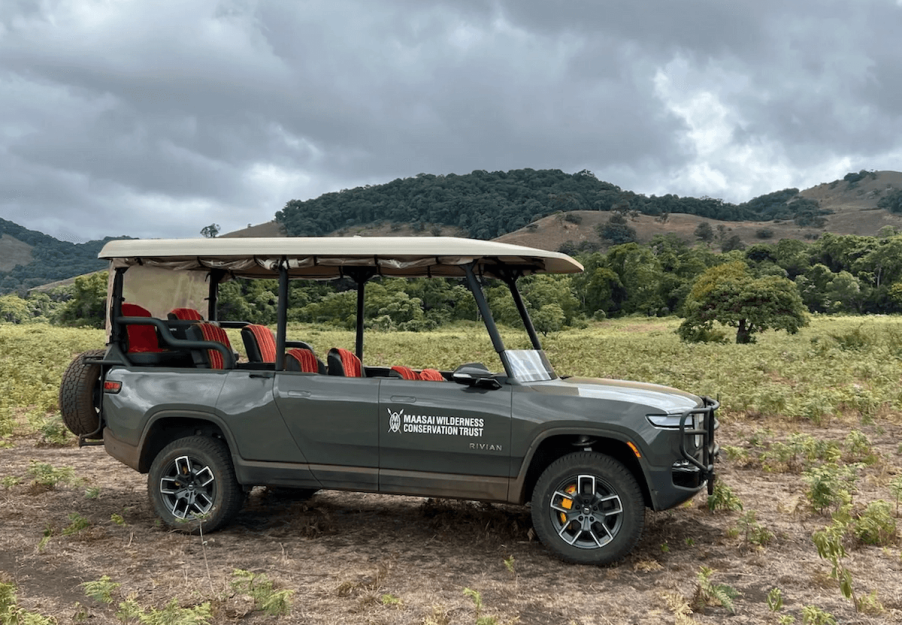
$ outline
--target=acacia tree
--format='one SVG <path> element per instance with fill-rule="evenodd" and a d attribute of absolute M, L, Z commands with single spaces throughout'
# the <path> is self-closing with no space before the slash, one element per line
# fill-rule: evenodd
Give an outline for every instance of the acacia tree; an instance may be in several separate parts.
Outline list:
<path fill-rule="evenodd" d="M 755 335 L 768 329 L 785 330 L 792 335 L 808 323 L 804 307 L 795 284 L 785 278 L 774 276 L 756 278 L 749 274 L 747 265 L 740 261 L 711 268 L 698 278 L 684 306 L 685 318 L 677 332 L 685 340 L 698 340 L 712 331 L 714 322 L 736 328 L 736 344 L 755 343 Z"/>

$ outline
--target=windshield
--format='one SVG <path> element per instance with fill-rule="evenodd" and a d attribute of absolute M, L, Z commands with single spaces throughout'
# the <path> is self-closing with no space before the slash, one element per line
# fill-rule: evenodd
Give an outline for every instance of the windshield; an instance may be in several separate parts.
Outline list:
<path fill-rule="evenodd" d="M 554 379 L 556 376 L 544 352 L 540 350 L 505 350 L 504 354 L 514 378 L 520 382 L 544 381 Z"/>

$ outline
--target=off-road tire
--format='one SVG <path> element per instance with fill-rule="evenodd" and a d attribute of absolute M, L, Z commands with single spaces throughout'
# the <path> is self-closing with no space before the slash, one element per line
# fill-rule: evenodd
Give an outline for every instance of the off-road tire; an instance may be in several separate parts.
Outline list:
<path fill-rule="evenodd" d="M 205 436 L 192 436 L 173 441 L 159 452 L 152 462 L 148 476 L 148 492 L 150 500 L 156 512 L 165 524 L 176 530 L 187 533 L 212 532 L 229 523 L 240 512 L 245 500 L 245 494 L 237 480 L 227 445 L 222 440 Z"/>
<path fill-rule="evenodd" d="M 596 452 L 578 452 L 562 457 L 547 467 L 536 484 L 531 501 L 533 526 L 540 540 L 555 556 L 564 561 L 578 564 L 603 565 L 618 561 L 628 554 L 638 542 L 644 526 L 645 510 L 643 495 L 635 478 L 622 464 L 610 457 Z"/>
<path fill-rule="evenodd" d="M 104 356 L 106 349 L 88 350 L 74 358 L 62 376 L 59 394 L 59 406 L 64 423 L 71 432 L 79 437 L 94 434 L 99 428 L 100 422 L 99 409 L 101 397 L 100 381 L 102 369 L 100 365 L 87 363 L 86 359 Z M 101 434 L 97 433 L 96 438 L 100 438 Z"/>

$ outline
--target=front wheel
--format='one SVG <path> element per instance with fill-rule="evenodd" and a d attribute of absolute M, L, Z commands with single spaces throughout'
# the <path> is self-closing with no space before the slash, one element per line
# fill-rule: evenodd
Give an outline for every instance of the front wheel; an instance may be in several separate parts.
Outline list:
<path fill-rule="evenodd" d="M 148 477 L 148 491 L 151 502 L 157 513 L 167 525 L 180 531 L 195 533 L 202 531 L 211 532 L 228 523 L 241 509 L 245 496 L 236 478 L 228 449 L 223 441 L 211 437 L 193 436 L 176 440 L 164 448 L 152 462 Z"/>
<path fill-rule="evenodd" d="M 626 556 L 638 542 L 644 526 L 645 508 L 642 493 L 633 475 L 620 463 L 608 456 L 592 452 L 579 452 L 562 457 L 550 465 L 541 475 L 534 490 L 532 500 L 532 516 L 534 527 L 540 540 L 557 557 L 568 562 L 583 564 L 602 565 L 614 562 Z"/>

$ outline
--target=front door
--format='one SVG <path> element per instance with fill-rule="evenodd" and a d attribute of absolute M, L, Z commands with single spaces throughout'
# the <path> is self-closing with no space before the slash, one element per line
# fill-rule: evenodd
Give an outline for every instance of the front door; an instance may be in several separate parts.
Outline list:
<path fill-rule="evenodd" d="M 377 491 L 378 485 L 379 440 L 377 410 L 380 379 L 371 378 L 353 378 L 283 371 L 277 372 L 274 391 L 277 405 L 293 438 L 310 464 L 311 471 L 324 488 Z"/>
<path fill-rule="evenodd" d="M 493 500 L 506 499 L 509 476 L 511 421 L 511 391 L 507 385 L 495 390 L 477 389 L 451 382 L 416 381 L 384 378 L 379 391 L 380 492 Z"/>

